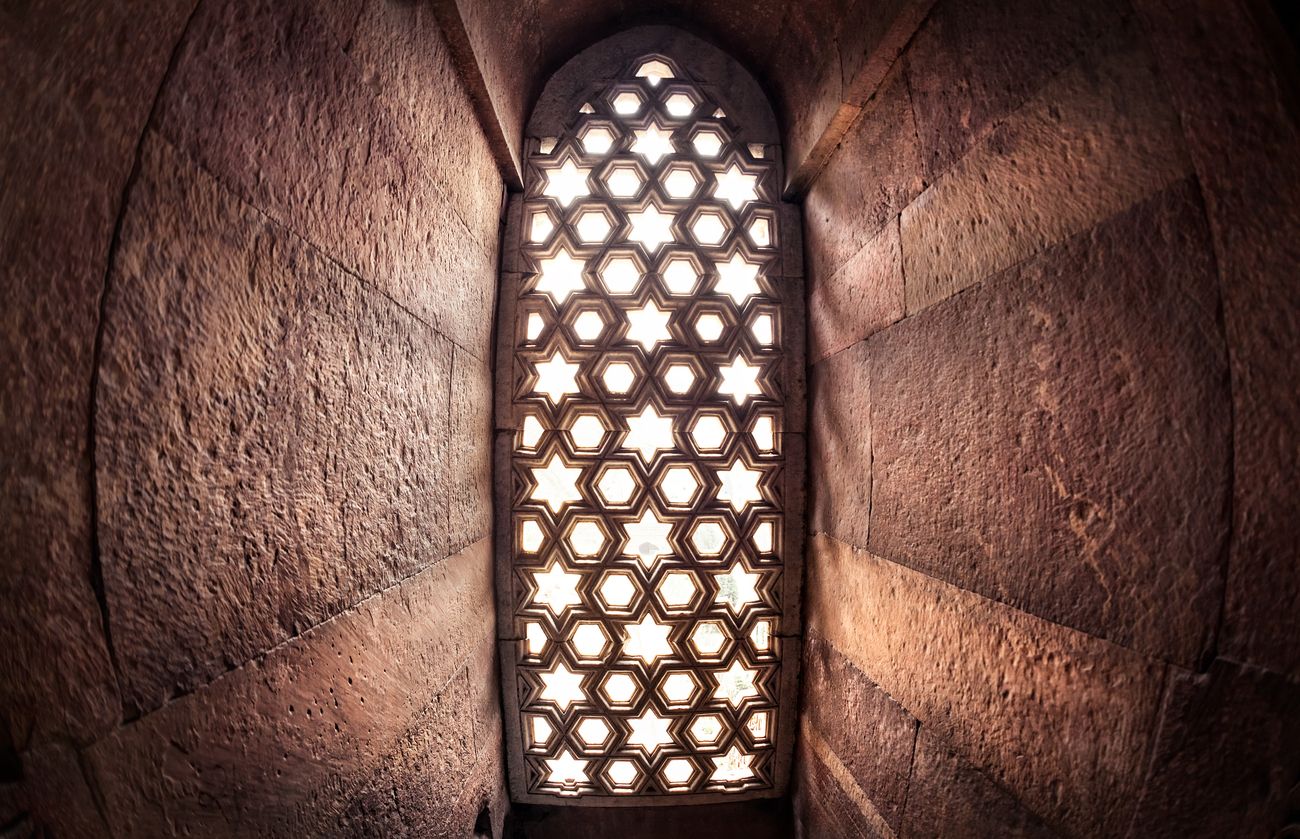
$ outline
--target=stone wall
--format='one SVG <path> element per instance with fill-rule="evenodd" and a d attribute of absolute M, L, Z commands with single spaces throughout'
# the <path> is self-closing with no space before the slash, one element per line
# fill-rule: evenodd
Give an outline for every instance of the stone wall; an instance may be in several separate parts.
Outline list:
<path fill-rule="evenodd" d="M 1300 779 L 1300 577 L 1297 493 L 1284 485 L 1297 466 L 1300 411 L 1292 369 L 1300 341 L 1297 228 L 1300 206 L 1295 80 L 1284 74 L 1289 49 L 1262 3 L 938 0 L 806 194 L 804 230 L 810 280 L 810 516 L 804 681 L 796 815 L 801 836 L 1271 836 L 1295 818 Z"/>
<path fill-rule="evenodd" d="M 37 1 L 0 10 L 4 88 L 3 238 L 4 292 L 0 563 L 1 826 L 21 835 L 471 835 L 498 835 L 505 812 L 489 548 L 490 341 L 503 184 L 433 14 L 423 4 L 322 0 L 66 4 Z"/>

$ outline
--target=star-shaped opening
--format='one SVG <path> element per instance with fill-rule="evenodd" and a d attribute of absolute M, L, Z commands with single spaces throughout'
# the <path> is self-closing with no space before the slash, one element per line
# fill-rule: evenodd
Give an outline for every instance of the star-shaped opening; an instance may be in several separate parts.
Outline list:
<path fill-rule="evenodd" d="M 554 512 L 560 512 L 567 504 L 576 502 L 582 499 L 582 494 L 576 485 L 582 473 L 581 467 L 567 467 L 558 454 L 553 454 L 544 468 L 531 467 L 531 471 L 535 484 L 530 495 L 531 499 L 545 503 Z"/>
<path fill-rule="evenodd" d="M 635 130 L 631 151 L 645 158 L 649 165 L 654 166 L 662 158 L 673 153 L 672 130 L 652 121 L 645 129 Z"/>
<path fill-rule="evenodd" d="M 584 264 L 581 260 L 575 259 L 568 250 L 562 248 L 553 256 L 539 260 L 539 274 L 535 289 L 550 296 L 557 305 L 564 303 L 572 293 L 582 290 L 585 286 L 583 275 Z"/>
<path fill-rule="evenodd" d="M 720 483 L 717 495 L 718 500 L 728 502 L 738 512 L 743 512 L 749 504 L 761 502 L 763 496 L 758 484 L 763 472 L 748 467 L 738 458 L 726 469 L 715 470 Z"/>
<path fill-rule="evenodd" d="M 723 574 L 715 574 L 714 578 L 719 590 L 716 599 L 717 603 L 726 605 L 733 614 L 740 615 L 748 606 L 761 602 L 757 587 L 762 579 L 760 574 L 748 571 L 738 562 L 732 569 Z"/>
<path fill-rule="evenodd" d="M 546 171 L 546 184 L 543 190 L 543 195 L 557 200 L 562 206 L 567 207 L 574 199 L 591 194 L 587 181 L 591 170 L 578 167 L 572 160 L 566 160 L 561 166 Z"/>
<path fill-rule="evenodd" d="M 749 779 L 755 776 L 752 767 L 753 756 L 742 752 L 738 746 L 733 745 L 725 755 L 710 758 L 714 764 L 714 770 L 710 777 L 711 781 L 726 783 L 733 783 Z"/>
<path fill-rule="evenodd" d="M 757 176 L 744 172 L 733 163 L 724 173 L 715 175 L 716 181 L 714 193 L 715 197 L 730 204 L 733 209 L 738 210 L 750 201 L 757 200 Z"/>
<path fill-rule="evenodd" d="M 533 597 L 533 602 L 546 607 L 553 615 L 560 616 L 568 609 L 581 603 L 581 597 L 576 588 L 583 579 L 581 575 L 567 571 L 558 561 L 545 571 L 532 570 L 536 591 Z"/>
<path fill-rule="evenodd" d="M 673 417 L 659 414 L 652 406 L 647 405 L 639 415 L 634 415 L 627 418 L 629 429 L 622 442 L 622 448 L 637 451 L 643 460 L 648 463 L 653 459 L 658 451 L 675 449 L 673 435 Z"/>
<path fill-rule="evenodd" d="M 569 362 L 557 348 L 545 361 L 535 363 L 536 379 L 533 392 L 546 395 L 553 404 L 558 404 L 565 395 L 578 393 L 579 389 L 576 377 L 580 367 L 579 363 Z"/>
<path fill-rule="evenodd" d="M 661 748 L 673 743 L 674 739 L 669 732 L 669 726 L 672 719 L 660 717 L 651 710 L 647 709 L 639 718 L 630 718 L 628 722 L 631 728 L 631 733 L 628 738 L 628 744 L 642 749 L 648 756 L 652 756 Z"/>
<path fill-rule="evenodd" d="M 626 639 L 623 646 L 624 657 L 638 658 L 648 665 L 652 665 L 660 658 L 671 657 L 674 651 L 668 639 L 671 631 L 671 626 L 658 623 L 651 615 L 646 614 L 638 624 L 630 624 L 625 627 Z"/>
<path fill-rule="evenodd" d="M 557 663 L 552 671 L 541 673 L 540 677 L 543 684 L 541 698 L 555 703 L 562 711 L 566 711 L 572 704 L 586 700 L 586 695 L 582 688 L 583 675 L 570 670 L 562 663 Z"/>
<path fill-rule="evenodd" d="M 718 367 L 722 379 L 718 387 L 718 392 L 723 395 L 729 395 L 739 404 L 743 405 L 749 398 L 763 393 L 757 381 L 762 367 L 749 364 L 742 356 L 739 355 L 728 365 Z"/>
<path fill-rule="evenodd" d="M 576 790 L 579 786 L 588 782 L 586 768 L 590 761 L 583 759 L 575 758 L 570 750 L 566 749 L 560 753 L 559 757 L 545 760 L 547 767 L 547 783 L 553 784 L 569 790 Z"/>
<path fill-rule="evenodd" d="M 730 297 L 738 307 L 742 307 L 749 298 L 762 292 L 757 280 L 760 266 L 746 261 L 738 254 L 734 254 L 727 262 L 714 264 L 718 275 L 714 288 L 714 292 Z"/>
<path fill-rule="evenodd" d="M 739 707 L 746 699 L 758 697 L 760 693 L 755 685 L 758 672 L 747 667 L 738 659 L 725 671 L 711 673 L 717 685 L 713 695 L 715 699 L 724 700 L 734 708 Z"/>
<path fill-rule="evenodd" d="M 631 228 L 627 235 L 629 240 L 640 244 L 649 251 L 654 252 L 663 244 L 676 241 L 671 227 L 676 214 L 663 212 L 653 204 L 649 204 L 642 210 L 627 213 Z"/>
<path fill-rule="evenodd" d="M 646 509 L 638 521 L 623 523 L 625 538 L 622 555 L 636 557 L 643 567 L 652 568 L 661 557 L 671 556 L 673 552 L 669 539 L 672 528 L 671 522 L 661 521 L 652 510 Z"/>
<path fill-rule="evenodd" d="M 671 341 L 671 334 L 668 328 L 671 315 L 670 311 L 660 309 L 652 302 L 648 302 L 639 308 L 626 311 L 629 324 L 625 338 L 631 342 L 638 343 L 648 352 L 652 351 L 658 343 Z"/>

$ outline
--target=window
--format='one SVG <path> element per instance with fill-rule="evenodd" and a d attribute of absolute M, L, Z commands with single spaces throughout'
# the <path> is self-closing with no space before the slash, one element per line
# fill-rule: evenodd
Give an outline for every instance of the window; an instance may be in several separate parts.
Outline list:
<path fill-rule="evenodd" d="M 571 106 L 562 136 L 530 141 L 523 196 L 515 211 L 519 271 L 503 282 L 504 387 L 508 433 L 498 450 L 503 671 L 513 792 L 517 800 L 602 802 L 628 796 L 640 803 L 673 803 L 778 794 L 789 748 L 796 638 L 797 562 L 790 562 L 786 500 L 801 469 L 790 469 L 787 432 L 787 373 L 803 362 L 789 317 L 802 285 L 783 280 L 777 147 L 748 142 L 744 129 L 680 65 L 660 54 L 639 57 L 612 83 Z"/>

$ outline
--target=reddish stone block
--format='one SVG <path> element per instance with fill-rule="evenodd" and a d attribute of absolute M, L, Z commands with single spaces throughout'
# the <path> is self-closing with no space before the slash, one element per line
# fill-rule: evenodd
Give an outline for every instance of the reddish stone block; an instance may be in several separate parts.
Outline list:
<path fill-rule="evenodd" d="M 1131 25 L 1107 34 L 967 153 L 902 213 L 901 232 L 907 313 L 913 314 L 1090 227 L 1186 177 L 1191 172 L 1178 121 L 1148 49 Z"/>
<path fill-rule="evenodd" d="M 815 364 L 900 320 L 904 313 L 904 290 L 898 222 L 888 224 L 872 238 L 833 275 L 819 277 L 813 286 L 808 305 L 808 316 L 810 363 Z"/>
<path fill-rule="evenodd" d="M 908 781 L 917 726 L 916 720 L 866 676 L 847 658 L 819 635 L 811 634 L 805 638 L 802 674 L 803 696 L 801 706 L 806 724 L 812 726 L 846 769 L 862 795 L 868 799 L 893 831 L 901 830 L 904 803 L 909 797 Z"/>
<path fill-rule="evenodd" d="M 1030 811 L 1008 791 L 977 770 L 926 729 L 922 728 L 917 737 L 904 824 L 899 832 L 900 839 L 929 839 L 933 837 L 960 836 L 964 839 L 1053 839 L 1062 836 Z"/>
<path fill-rule="evenodd" d="M 418 137 L 408 136 L 380 103 L 355 62 L 342 52 L 328 27 L 306 0 L 250 4 L 228 0 L 200 8 L 158 107 L 158 128 L 165 137 L 240 197 L 397 301 L 444 335 L 486 358 L 490 332 L 498 229 L 495 220 L 484 229 L 471 229 L 439 183 L 450 177 L 462 177 L 463 157 L 448 154 L 444 164 L 422 154 Z M 474 118 L 462 93 L 447 93 L 454 106 L 443 118 L 472 124 Z"/>
<path fill-rule="evenodd" d="M 1293 481 L 1300 472 L 1300 389 L 1296 385 L 1295 363 L 1300 354 L 1300 284 L 1295 281 L 1300 260 L 1300 130 L 1297 126 L 1294 44 L 1279 42 L 1280 27 L 1268 4 L 1212 1 L 1176 4 L 1139 3 L 1163 71 L 1178 108 L 1213 234 L 1222 290 L 1224 320 L 1230 348 L 1233 412 L 1233 537 L 1229 562 L 1222 653 L 1300 678 L 1300 555 L 1300 498 Z"/>
<path fill-rule="evenodd" d="M 1165 667 L 1140 654 L 1034 616 L 822 536 L 812 539 L 807 568 L 807 631 L 825 639 L 954 751 L 1068 836 L 1123 836 L 1140 790 L 1160 702 Z"/>
<path fill-rule="evenodd" d="M 1211 645 L 1223 590 L 1221 556 L 1228 535 L 1229 423 L 1225 349 L 1216 319 L 1213 259 L 1194 186 L 1183 183 L 994 279 L 871 339 L 872 518 L 869 545 L 873 552 L 1048 619 L 1172 661 L 1191 664 Z"/>
<path fill-rule="evenodd" d="M 926 179 L 932 182 L 971 149 L 983 135 L 1013 112 L 1057 74 L 1086 53 L 1101 36 L 1122 28 L 1131 8 L 1122 0 L 1081 3 L 1065 0 L 939 0 L 909 45 L 905 60 Z"/>
<path fill-rule="evenodd" d="M 793 802 L 796 822 L 796 835 L 804 839 L 889 839 L 888 828 L 864 808 L 860 795 L 857 801 L 838 782 L 836 778 L 805 738 L 801 738 L 797 748 L 798 784 L 794 792 Z"/>
<path fill-rule="evenodd" d="M 415 318 L 237 199 L 152 134 L 122 227 L 119 255 L 107 295 L 96 427 L 101 551 L 109 606 L 126 695 L 134 707 L 148 710 L 205 682 L 447 555 L 451 345 Z"/>
<path fill-rule="evenodd" d="M 920 161 L 906 83 L 901 72 L 895 71 L 885 80 L 872 103 L 864 109 L 860 121 L 854 126 L 811 188 L 804 203 L 805 245 L 811 281 L 815 286 L 827 281 L 891 222 L 922 190 Z"/>
<path fill-rule="evenodd" d="M 457 347 L 453 347 L 448 425 L 449 457 L 447 502 L 449 507 L 448 524 L 450 530 L 449 551 L 457 551 L 490 534 L 492 512 L 492 468 L 491 457 L 493 394 L 492 370 L 488 364 Z"/>
<path fill-rule="evenodd" d="M 121 728 L 88 749 L 84 758 L 102 797 L 103 811 L 114 835 L 238 835 L 283 836 L 325 835 L 340 829 L 347 806 L 386 770 L 397 783 L 430 780 L 423 766 L 479 767 L 500 779 L 500 756 L 478 733 L 492 734 L 461 707 L 488 708 L 483 692 L 496 691 L 486 662 L 490 662 L 492 568 L 486 539 L 445 562 L 422 571 L 221 678 Z M 438 779 L 439 787 L 402 790 L 402 795 L 421 796 L 421 821 L 461 813 L 437 790 L 460 791 L 477 785 L 453 776 Z M 470 826 L 456 816 L 457 836 Z M 460 799 L 469 810 L 470 793 Z"/>
<path fill-rule="evenodd" d="M 872 439 L 869 347 L 864 341 L 812 367 L 809 463 L 810 510 L 810 532 L 832 534 L 845 541 L 861 546 L 868 545 L 872 497 Z"/>
<path fill-rule="evenodd" d="M 1287 824 L 1294 828 L 1296 793 L 1300 786 L 1300 686 L 1278 675 L 1218 659 L 1206 673 L 1196 674 L 1173 667 L 1149 776 L 1129 835 L 1136 837 L 1233 836 L 1285 836 Z"/>

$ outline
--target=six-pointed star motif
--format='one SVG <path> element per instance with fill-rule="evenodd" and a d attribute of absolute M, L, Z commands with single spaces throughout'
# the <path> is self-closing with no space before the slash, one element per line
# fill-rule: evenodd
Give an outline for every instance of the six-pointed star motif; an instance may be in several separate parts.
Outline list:
<path fill-rule="evenodd" d="M 652 406 L 646 406 L 641 413 L 627 418 L 629 429 L 623 440 L 623 448 L 637 450 L 642 459 L 648 463 L 659 450 L 669 450 L 674 448 L 672 417 L 660 415 Z"/>
<path fill-rule="evenodd" d="M 754 756 L 741 752 L 738 746 L 733 745 L 727 753 L 720 757 L 710 757 L 715 767 L 710 779 L 714 781 L 727 782 L 735 782 L 752 777 L 754 773 L 751 764 Z"/>
<path fill-rule="evenodd" d="M 626 340 L 640 344 L 649 353 L 658 343 L 668 341 L 671 337 L 668 327 L 671 312 L 659 309 L 653 302 L 647 302 L 643 307 L 628 311 L 629 326 L 626 333 Z"/>
<path fill-rule="evenodd" d="M 581 575 L 566 571 L 558 561 L 545 571 L 532 571 L 537 591 L 533 599 L 537 603 L 544 605 L 555 615 L 562 615 L 568 608 L 581 604 L 581 598 L 576 589 L 582 579 Z"/>
<path fill-rule="evenodd" d="M 714 285 L 714 292 L 731 297 L 737 306 L 743 306 L 749 297 L 759 294 L 760 290 L 757 280 L 760 266 L 746 261 L 739 254 L 735 254 L 727 262 L 714 264 L 719 276 Z"/>
<path fill-rule="evenodd" d="M 672 548 L 669 542 L 669 538 L 672 528 L 671 522 L 660 521 L 652 510 L 647 509 L 638 521 L 623 523 L 626 538 L 622 552 L 626 556 L 635 556 L 645 568 L 652 568 L 660 557 L 672 555 Z"/>
<path fill-rule="evenodd" d="M 572 293 L 583 289 L 585 285 L 582 274 L 584 263 L 576 259 L 565 249 L 561 249 L 555 256 L 540 260 L 540 271 L 535 290 L 551 295 L 557 305 L 563 304 Z"/>
<path fill-rule="evenodd" d="M 548 782 L 559 785 L 565 788 L 575 788 L 580 784 L 588 781 L 586 767 L 590 761 L 575 758 L 570 750 L 564 749 L 558 758 L 545 760 L 548 771 Z"/>
<path fill-rule="evenodd" d="M 552 701 L 563 711 L 568 709 L 571 704 L 585 699 L 585 694 L 582 688 L 583 675 L 569 670 L 562 662 L 555 666 L 554 671 L 541 673 L 540 677 L 543 683 L 541 698 Z"/>
<path fill-rule="evenodd" d="M 552 403 L 558 404 L 565 395 L 579 392 L 576 377 L 581 365 L 566 360 L 557 349 L 546 361 L 534 363 L 537 376 L 533 391 L 546 395 Z"/>
<path fill-rule="evenodd" d="M 718 367 L 722 380 L 718 387 L 718 393 L 731 396 L 739 404 L 744 404 L 749 397 L 758 395 L 762 391 L 757 383 L 757 378 L 762 369 L 761 366 L 750 365 L 743 357 L 738 355 L 729 365 Z"/>
<path fill-rule="evenodd" d="M 639 658 L 647 664 L 652 666 L 659 657 L 668 657 L 672 655 L 672 647 L 668 640 L 671 630 L 671 626 L 660 624 L 650 615 L 646 614 L 638 624 L 630 624 L 625 627 L 626 639 L 622 649 L 625 657 Z"/>
<path fill-rule="evenodd" d="M 672 131 L 661 126 L 656 122 L 652 122 L 646 129 L 634 131 L 635 138 L 631 148 L 633 152 L 642 155 L 652 167 L 663 157 L 673 153 Z"/>
<path fill-rule="evenodd" d="M 642 244 L 649 251 L 656 251 L 662 244 L 674 241 L 674 235 L 671 228 L 674 217 L 673 213 L 664 213 L 651 203 L 642 211 L 627 213 L 631 228 L 628 234 L 628 240 Z"/>
<path fill-rule="evenodd" d="M 756 188 L 757 176 L 745 173 L 733 164 L 722 174 L 715 175 L 716 185 L 714 193 L 716 197 L 729 203 L 733 209 L 740 209 L 744 204 L 757 198 Z"/>
<path fill-rule="evenodd" d="M 758 483 L 763 473 L 746 466 L 741 460 L 736 459 L 727 470 L 715 470 L 721 484 L 716 497 L 721 501 L 728 501 L 736 511 L 743 512 L 750 503 L 757 503 L 763 499 Z"/>
<path fill-rule="evenodd" d="M 674 739 L 669 732 L 670 719 L 660 717 L 648 708 L 639 718 L 632 718 L 628 719 L 632 732 L 628 738 L 629 745 L 639 746 L 647 755 L 653 755 L 660 747 L 672 744 Z"/>
<path fill-rule="evenodd" d="M 572 160 L 567 160 L 562 166 L 546 171 L 546 178 L 547 182 L 542 194 L 548 197 L 554 198 L 563 206 L 567 207 L 575 198 L 588 195 L 590 191 L 586 181 L 591 170 L 579 168 Z"/>
<path fill-rule="evenodd" d="M 746 606 L 760 601 L 757 588 L 761 578 L 759 574 L 745 570 L 738 562 L 728 573 L 715 575 L 715 581 L 719 589 L 716 602 L 724 604 L 736 615 L 740 615 Z"/>
<path fill-rule="evenodd" d="M 533 467 L 531 471 L 535 482 L 530 498 L 545 503 L 554 512 L 559 512 L 568 504 L 581 500 L 582 494 L 576 485 L 582 471 L 580 467 L 567 467 L 557 454 L 553 454 L 544 468 Z"/>
<path fill-rule="evenodd" d="M 711 673 L 717 684 L 713 698 L 725 700 L 733 707 L 738 707 L 748 698 L 755 697 L 759 695 L 754 683 L 758 672 L 746 667 L 738 658 L 727 671 Z"/>

